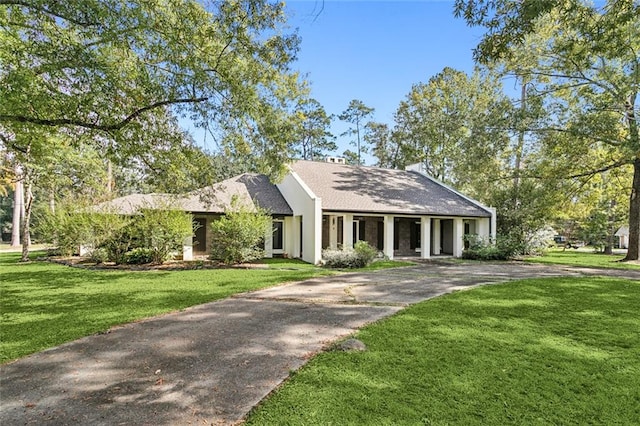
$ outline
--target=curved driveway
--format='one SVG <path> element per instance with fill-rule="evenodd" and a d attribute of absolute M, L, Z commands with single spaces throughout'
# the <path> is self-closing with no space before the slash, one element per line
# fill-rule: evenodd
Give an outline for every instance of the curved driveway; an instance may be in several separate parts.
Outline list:
<path fill-rule="evenodd" d="M 600 275 L 618 276 L 640 280 L 640 271 L 597 270 L 518 263 L 461 263 L 427 262 L 414 267 L 324 277 L 243 294 L 143 321 L 114 328 L 107 333 L 91 336 L 0 366 L 0 425 L 39 424 L 146 425 L 203 424 L 232 424 L 241 420 L 249 410 L 312 356 L 332 342 L 350 334 L 364 325 L 393 314 L 405 306 L 446 293 L 483 284 L 533 277 Z"/>

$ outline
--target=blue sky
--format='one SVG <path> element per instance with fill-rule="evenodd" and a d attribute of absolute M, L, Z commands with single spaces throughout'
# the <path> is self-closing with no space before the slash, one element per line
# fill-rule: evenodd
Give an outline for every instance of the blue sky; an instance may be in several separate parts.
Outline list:
<path fill-rule="evenodd" d="M 453 1 L 375 1 L 295 0 L 286 2 L 290 27 L 297 28 L 302 40 L 298 60 L 293 66 L 311 81 L 312 96 L 322 104 L 328 113 L 337 115 L 346 109 L 351 99 L 359 99 L 375 110 L 373 120 L 392 124 L 394 113 L 400 102 L 409 92 L 413 84 L 424 82 L 447 66 L 469 72 L 473 70 L 472 50 L 477 44 L 482 34 L 482 28 L 468 28 L 464 20 L 453 17 Z M 347 125 L 336 118 L 331 131 L 337 136 L 345 130 Z M 338 155 L 348 148 L 347 139 L 338 137 Z M 367 165 L 374 161 L 367 158 Z"/>

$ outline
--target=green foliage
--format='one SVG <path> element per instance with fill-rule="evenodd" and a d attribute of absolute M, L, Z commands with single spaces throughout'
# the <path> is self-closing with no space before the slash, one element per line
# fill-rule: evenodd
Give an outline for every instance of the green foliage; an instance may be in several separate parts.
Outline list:
<path fill-rule="evenodd" d="M 105 249 L 107 260 L 119 263 L 126 263 L 126 256 L 129 251 L 139 247 L 151 251 L 153 263 L 161 263 L 167 260 L 173 252 L 180 250 L 185 238 L 193 234 L 191 214 L 173 209 L 168 205 L 153 209 L 142 209 L 130 217 L 106 211 L 102 212 L 89 212 L 90 208 L 58 208 L 55 213 L 46 212 L 40 217 L 38 231 L 41 235 L 46 236 L 46 241 L 57 245 L 61 254 L 68 255 L 77 253 L 79 247 L 84 246 L 95 249 Z"/>
<path fill-rule="evenodd" d="M 354 249 L 348 248 L 339 250 L 327 249 L 323 250 L 322 257 L 324 265 L 331 268 L 362 268 L 371 264 L 378 254 L 378 250 L 366 242 L 364 241 L 359 241 L 354 244 Z"/>
<path fill-rule="evenodd" d="M 123 257 L 123 263 L 130 264 L 141 264 L 158 263 L 155 250 L 149 248 L 137 247 L 132 250 L 125 253 Z"/>
<path fill-rule="evenodd" d="M 463 251 L 462 257 L 466 259 L 479 260 L 508 260 L 523 255 L 540 255 L 544 250 L 548 248 L 553 240 L 553 230 L 549 228 L 544 228 L 528 235 L 524 235 L 520 232 L 514 232 L 503 235 L 497 235 L 495 242 L 479 236 L 475 234 L 468 234 L 463 237 L 468 247 Z"/>
<path fill-rule="evenodd" d="M 363 164 L 360 154 L 368 152 L 367 146 L 363 146 L 362 141 L 365 131 L 365 120 L 372 115 L 375 109 L 367 106 L 361 101 L 353 98 L 350 102 L 346 110 L 341 113 L 338 117 L 340 120 L 348 122 L 352 125 L 348 130 L 341 134 L 341 136 L 355 137 L 349 143 L 357 149 L 356 153 L 357 159 L 354 164 Z"/>
<path fill-rule="evenodd" d="M 512 238 L 506 237 L 497 237 L 495 243 L 474 234 L 464 235 L 464 239 L 468 244 L 468 248 L 463 249 L 462 257 L 463 259 L 490 261 L 491 260 L 508 260 L 519 254 L 521 250 L 521 244 Z"/>
<path fill-rule="evenodd" d="M 335 151 L 337 147 L 335 143 L 335 137 L 329 130 L 334 115 L 328 115 L 320 103 L 314 99 L 303 99 L 299 103 L 296 109 L 294 117 L 298 128 L 296 136 L 296 143 L 294 147 L 294 154 L 299 158 L 306 160 L 316 160 L 321 158 L 328 152 Z"/>
<path fill-rule="evenodd" d="M 80 206 L 64 206 L 58 206 L 54 214 L 49 211 L 40 212 L 36 231 L 41 237 L 43 241 L 57 246 L 61 254 L 66 255 L 77 253 L 80 246 L 84 246 L 97 248 L 120 236 L 122 232 L 130 223 L 131 219 L 124 216 L 108 213 L 93 213 Z"/>
<path fill-rule="evenodd" d="M 90 259 L 97 264 L 101 264 L 107 262 L 109 259 L 109 254 L 105 248 L 97 248 L 90 251 Z"/>
<path fill-rule="evenodd" d="M 160 208 L 148 209 L 141 210 L 133 217 L 132 230 L 134 238 L 139 244 L 137 247 L 146 249 L 151 252 L 152 262 L 157 263 L 161 263 L 169 259 L 172 253 L 181 250 L 185 239 L 193 234 L 193 224 L 191 214 L 180 210 L 171 209 L 171 206 L 160 206 Z"/>
<path fill-rule="evenodd" d="M 214 260 L 218 260 L 226 264 L 237 264 L 259 259 L 265 256 L 263 245 L 264 239 L 272 229 L 272 218 L 266 211 L 260 208 L 254 210 L 241 203 L 238 199 L 234 198 L 230 206 L 222 217 L 211 224 L 212 243 L 210 256 Z"/>
<path fill-rule="evenodd" d="M 640 319 L 637 308 L 640 304 L 640 286 L 633 280 L 582 277 L 578 278 L 547 278 L 526 280 L 462 291 L 413 305 L 395 315 L 366 327 L 354 335 L 369 348 L 364 352 L 329 351 L 319 354 L 258 406 L 247 419 L 246 425 L 439 425 L 610 424 L 636 424 L 638 417 L 637 395 L 640 384 L 638 349 L 640 345 Z"/>
<path fill-rule="evenodd" d="M 507 0 L 484 2 L 456 0 L 455 15 L 462 17 L 471 25 L 484 26 L 487 30 L 476 50 L 476 59 L 485 63 L 497 63 L 507 73 L 514 74 L 526 83 L 528 96 L 548 113 L 544 119 L 519 128 L 519 132 L 527 132 L 527 139 L 537 141 L 536 151 L 526 159 L 531 166 L 537 163 L 530 173 L 547 180 L 564 179 L 574 182 L 577 194 L 595 176 L 618 169 L 634 170 L 626 173 L 633 178 L 623 193 L 629 200 L 630 241 L 627 260 L 640 260 L 640 197 L 634 195 L 640 191 L 640 129 L 637 122 L 640 76 L 637 53 L 640 48 L 640 37 L 636 36 L 640 28 L 640 2 L 612 0 L 602 3 L 593 3 L 576 0 L 562 2 L 540 1 L 520 3 Z M 602 202 L 620 201 L 609 196 Z"/>

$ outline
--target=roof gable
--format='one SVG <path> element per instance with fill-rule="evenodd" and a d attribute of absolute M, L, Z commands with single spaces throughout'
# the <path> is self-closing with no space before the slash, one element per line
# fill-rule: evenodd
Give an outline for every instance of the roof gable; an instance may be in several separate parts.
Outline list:
<path fill-rule="evenodd" d="M 418 172 L 318 162 L 300 160 L 292 164 L 291 168 L 310 188 L 322 201 L 323 210 L 375 213 L 457 216 L 488 217 L 492 214 L 484 208 L 440 183 Z"/>

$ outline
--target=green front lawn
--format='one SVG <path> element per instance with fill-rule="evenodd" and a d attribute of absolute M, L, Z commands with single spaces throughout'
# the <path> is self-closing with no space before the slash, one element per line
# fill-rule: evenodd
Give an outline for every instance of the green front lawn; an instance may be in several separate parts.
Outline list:
<path fill-rule="evenodd" d="M 640 270 L 640 263 L 620 262 L 624 257 L 623 255 L 607 255 L 590 251 L 568 249 L 564 251 L 561 249 L 550 249 L 545 255 L 541 256 L 527 258 L 526 261 L 536 263 L 559 264 L 584 267 L 604 268 L 625 269 L 631 269 Z"/>
<path fill-rule="evenodd" d="M 311 265 L 271 264 L 269 269 L 212 269 L 177 271 L 122 271 L 88 270 L 58 265 L 46 262 L 16 263 L 19 258 L 19 253 L 0 253 L 0 362 L 5 362 L 84 336 L 107 330 L 112 326 L 224 298 L 230 295 L 275 285 L 288 281 L 295 281 L 334 273 Z"/>
<path fill-rule="evenodd" d="M 325 352 L 313 359 L 250 415 L 248 424 L 299 425 L 359 424 L 374 425 L 408 424 L 413 425 L 640 424 L 640 283 L 631 280 L 600 278 L 555 278 L 525 280 L 459 292 L 415 305 L 388 319 L 366 327 L 355 335 L 369 347 L 361 353 Z"/>

